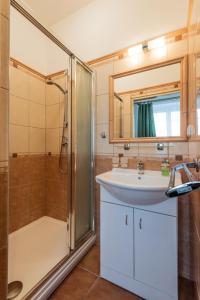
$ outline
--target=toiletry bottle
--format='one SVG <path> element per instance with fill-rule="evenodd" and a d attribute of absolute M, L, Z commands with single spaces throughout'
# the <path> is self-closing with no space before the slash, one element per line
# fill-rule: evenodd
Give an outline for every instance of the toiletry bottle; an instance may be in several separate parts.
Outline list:
<path fill-rule="evenodd" d="M 161 166 L 161 170 L 162 176 L 169 176 L 170 171 L 170 167 L 169 162 L 166 158 L 164 161 L 163 159 Z"/>

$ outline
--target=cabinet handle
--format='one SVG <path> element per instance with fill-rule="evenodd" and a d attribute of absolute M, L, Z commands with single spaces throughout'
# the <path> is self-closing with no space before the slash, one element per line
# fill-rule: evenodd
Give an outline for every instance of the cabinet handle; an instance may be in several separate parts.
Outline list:
<path fill-rule="evenodd" d="M 139 223 L 139 227 L 141 231 L 142 228 L 142 218 L 140 218 Z"/>
<path fill-rule="evenodd" d="M 128 215 L 126 215 L 125 218 L 125 225 L 128 226 Z"/>

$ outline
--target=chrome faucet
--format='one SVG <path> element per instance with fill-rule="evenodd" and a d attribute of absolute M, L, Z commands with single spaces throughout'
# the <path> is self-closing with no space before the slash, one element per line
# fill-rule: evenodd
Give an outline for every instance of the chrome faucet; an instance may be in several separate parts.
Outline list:
<path fill-rule="evenodd" d="M 140 160 L 137 164 L 138 175 L 139 174 L 144 174 L 144 163 L 141 161 Z"/>

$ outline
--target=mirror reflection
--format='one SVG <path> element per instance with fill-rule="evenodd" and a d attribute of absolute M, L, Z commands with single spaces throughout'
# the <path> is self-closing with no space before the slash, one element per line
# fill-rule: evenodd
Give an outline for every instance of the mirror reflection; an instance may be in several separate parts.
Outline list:
<path fill-rule="evenodd" d="M 112 92 L 110 94 L 113 110 L 113 117 L 111 114 L 111 120 L 113 120 L 113 139 L 157 138 L 180 137 L 181 133 L 182 104 L 183 96 L 182 68 L 181 61 L 162 65 L 154 66 L 146 70 L 138 70 L 121 74 L 113 75 L 113 86 L 110 87 Z"/>
<path fill-rule="evenodd" d="M 165 93 L 141 100 L 139 99 L 133 100 L 133 111 L 135 127 L 135 137 L 154 137 L 180 136 L 180 92 L 175 93 L 173 92 Z"/>

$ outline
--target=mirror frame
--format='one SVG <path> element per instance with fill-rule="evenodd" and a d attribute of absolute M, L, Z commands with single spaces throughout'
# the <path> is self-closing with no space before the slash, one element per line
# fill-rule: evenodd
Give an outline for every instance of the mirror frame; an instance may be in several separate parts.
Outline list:
<path fill-rule="evenodd" d="M 131 143 L 135 142 L 139 143 L 144 142 L 149 142 L 149 143 L 161 141 L 164 142 L 187 141 L 187 116 L 188 112 L 187 89 L 188 82 L 187 69 L 187 62 L 188 58 L 186 54 L 185 56 L 180 57 L 162 62 L 154 64 L 149 65 L 135 69 L 131 69 L 131 70 L 109 76 L 109 143 Z M 180 63 L 180 90 L 181 94 L 180 101 L 180 112 L 181 116 L 180 121 L 180 136 L 174 137 L 161 137 L 129 138 L 115 138 L 113 134 L 114 132 L 114 103 L 113 99 L 114 91 L 114 79 L 115 79 L 135 74 L 174 64 Z"/>
<path fill-rule="evenodd" d="M 196 61 L 199 57 L 200 59 L 200 52 L 198 53 L 189 55 L 190 66 L 189 75 L 189 97 L 190 101 L 189 106 L 189 125 L 191 125 L 193 130 L 189 138 L 192 141 L 199 141 L 200 139 L 200 135 L 198 135 L 197 118 L 197 86 L 196 67 Z"/>

